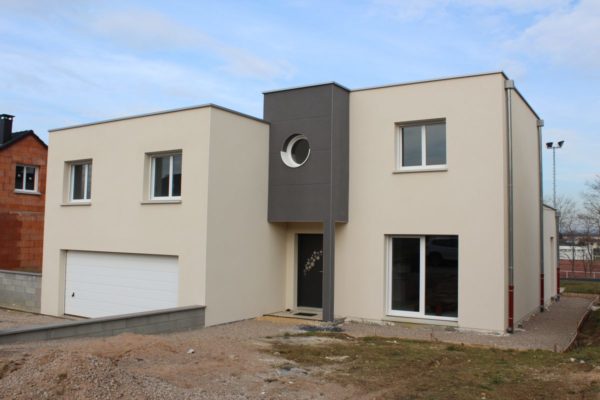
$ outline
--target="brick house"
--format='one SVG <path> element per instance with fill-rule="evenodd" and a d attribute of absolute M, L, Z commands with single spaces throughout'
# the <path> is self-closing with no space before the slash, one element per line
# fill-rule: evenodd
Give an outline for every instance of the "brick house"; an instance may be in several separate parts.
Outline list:
<path fill-rule="evenodd" d="M 12 132 L 13 115 L 1 114 L 0 119 L 0 269 L 36 272 L 41 272 L 42 264 L 44 213 L 46 176 L 47 152 L 47 145 L 31 130 Z"/>

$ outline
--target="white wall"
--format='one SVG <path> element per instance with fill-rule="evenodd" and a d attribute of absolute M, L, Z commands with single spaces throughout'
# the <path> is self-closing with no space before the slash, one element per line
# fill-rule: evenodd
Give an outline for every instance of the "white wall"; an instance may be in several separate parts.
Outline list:
<path fill-rule="evenodd" d="M 551 302 L 552 297 L 556 296 L 557 292 L 557 261 L 556 252 L 556 212 L 552 209 L 548 207 L 543 207 L 544 233 L 544 302 L 547 307 Z"/>
<path fill-rule="evenodd" d="M 208 182 L 210 108 L 199 108 L 190 110 L 111 122 L 51 132 L 49 145 L 45 224 L 44 259 L 42 285 L 42 313 L 62 316 L 64 309 L 65 250 L 171 255 L 179 257 L 180 279 L 179 306 L 205 304 L 205 276 Z M 141 204 L 147 197 L 147 152 L 182 150 L 182 191 L 180 204 Z M 92 159 L 93 164 L 91 204 L 86 206 L 74 206 L 63 203 L 64 194 L 68 189 L 66 161 Z"/>
<path fill-rule="evenodd" d="M 539 309 L 540 301 L 540 207 L 538 163 L 538 141 L 537 118 L 518 94 L 513 92 L 512 101 L 513 135 L 513 172 L 514 194 L 514 317 L 515 326 L 522 319 Z"/>
<path fill-rule="evenodd" d="M 336 314 L 373 320 L 392 319 L 386 316 L 386 284 L 385 235 L 459 235 L 459 310 L 458 325 L 464 328 L 503 331 L 506 323 L 506 160 L 504 77 L 500 73 L 484 76 L 431 82 L 352 92 L 350 96 L 350 171 L 349 224 L 337 226 L 335 296 Z M 435 119 L 446 118 L 448 170 L 439 172 L 394 173 L 395 155 L 395 125 L 402 122 Z"/>
<path fill-rule="evenodd" d="M 254 317 L 284 309 L 285 295 L 285 229 L 281 225 L 269 224 L 267 219 L 268 201 L 268 149 L 269 129 L 267 124 L 216 109 L 211 113 L 210 172 L 208 194 L 208 219 L 206 313 L 206 324 L 210 325 Z"/>

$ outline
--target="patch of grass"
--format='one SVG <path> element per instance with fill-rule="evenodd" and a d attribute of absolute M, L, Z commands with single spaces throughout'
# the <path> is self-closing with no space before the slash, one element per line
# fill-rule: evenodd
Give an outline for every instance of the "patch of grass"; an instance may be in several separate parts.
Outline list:
<path fill-rule="evenodd" d="M 318 335 L 342 339 L 333 343 L 305 344 L 288 340 L 275 343 L 275 348 L 283 357 L 306 366 L 323 366 L 333 370 L 327 375 L 343 385 L 352 384 L 367 393 L 377 392 L 379 398 L 434 399 L 482 399 L 537 398 L 583 399 L 594 398 L 600 391 L 598 374 L 593 371 L 594 363 L 583 364 L 570 362 L 571 354 L 559 354 L 546 351 L 517 351 L 477 348 L 467 346 L 376 337 L 354 338 L 350 339 L 320 332 Z M 343 356 L 344 362 L 335 361 Z M 595 358 L 596 364 L 600 358 Z"/>
<path fill-rule="evenodd" d="M 561 279 L 560 283 L 561 287 L 565 287 L 565 292 L 570 293 L 575 293 L 596 294 L 600 295 L 600 281 L 591 281 L 575 280 L 571 280 Z"/>
<path fill-rule="evenodd" d="M 594 364 L 599 365 L 600 363 L 600 310 L 590 313 L 589 317 L 583 326 L 577 338 L 576 347 L 570 354 L 575 358 Z"/>

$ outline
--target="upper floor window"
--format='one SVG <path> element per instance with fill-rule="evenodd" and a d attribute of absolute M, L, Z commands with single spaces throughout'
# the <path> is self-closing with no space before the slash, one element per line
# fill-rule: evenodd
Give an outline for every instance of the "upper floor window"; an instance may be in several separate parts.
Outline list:
<path fill-rule="evenodd" d="M 91 198 L 92 165 L 92 161 L 86 161 L 82 162 L 72 163 L 70 167 L 70 194 L 69 199 L 73 202 L 89 202 Z"/>
<path fill-rule="evenodd" d="M 179 199 L 181 196 L 182 153 L 175 153 L 173 154 L 164 154 L 151 156 L 151 189 L 150 187 L 151 199 L 159 200 L 166 199 Z"/>
<path fill-rule="evenodd" d="M 396 170 L 422 170 L 444 168 L 446 165 L 446 125 L 444 121 L 434 122 L 416 124 L 398 125 L 396 141 L 397 145 L 396 158 Z"/>
<path fill-rule="evenodd" d="M 37 193 L 38 189 L 38 167 L 32 166 L 20 165 L 16 165 L 15 184 L 15 191 L 20 192 L 28 192 Z"/>

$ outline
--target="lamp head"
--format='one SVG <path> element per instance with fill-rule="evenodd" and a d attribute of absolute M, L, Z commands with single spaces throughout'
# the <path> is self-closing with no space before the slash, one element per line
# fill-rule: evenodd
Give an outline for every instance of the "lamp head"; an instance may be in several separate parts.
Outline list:
<path fill-rule="evenodd" d="M 547 142 L 546 144 L 546 148 L 549 149 L 551 149 L 553 146 L 553 142 Z"/>
<path fill-rule="evenodd" d="M 563 146 L 564 142 L 564 140 L 560 141 L 556 144 L 558 144 L 558 148 L 561 148 Z"/>

